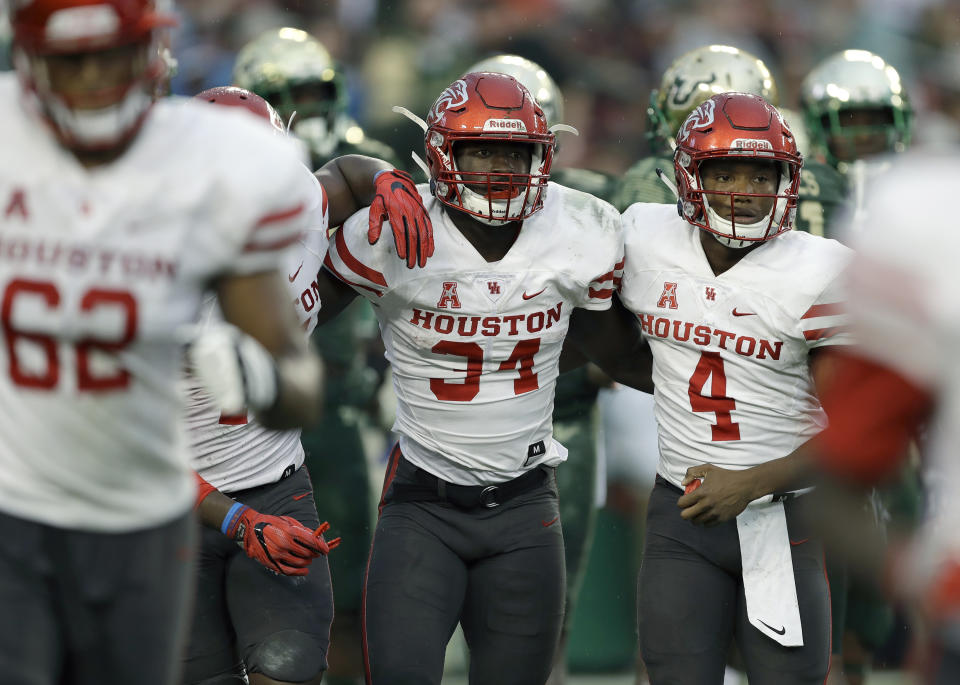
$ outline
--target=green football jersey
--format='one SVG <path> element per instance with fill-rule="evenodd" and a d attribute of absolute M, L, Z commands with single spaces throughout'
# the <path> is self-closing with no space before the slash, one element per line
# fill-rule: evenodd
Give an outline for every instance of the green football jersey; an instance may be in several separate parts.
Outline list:
<path fill-rule="evenodd" d="M 801 175 L 798 209 L 794 225 L 795 230 L 799 230 L 819 236 L 832 237 L 830 230 L 830 223 L 839 209 L 845 204 L 847 195 L 847 186 L 845 178 L 832 167 L 812 159 L 805 159 Z"/>
<path fill-rule="evenodd" d="M 611 202 L 611 197 L 617 180 L 611 175 L 596 171 L 574 168 L 551 169 L 550 180 L 565 186 L 588 193 L 607 202 Z"/>
<path fill-rule="evenodd" d="M 665 155 L 643 158 L 628 169 L 617 184 L 612 197 L 612 204 L 621 212 L 631 205 L 638 202 L 666 204 L 674 204 L 677 200 L 676 196 L 658 176 L 656 172 L 658 168 L 662 170 L 672 182 L 674 177 L 674 171 L 672 155 Z"/>

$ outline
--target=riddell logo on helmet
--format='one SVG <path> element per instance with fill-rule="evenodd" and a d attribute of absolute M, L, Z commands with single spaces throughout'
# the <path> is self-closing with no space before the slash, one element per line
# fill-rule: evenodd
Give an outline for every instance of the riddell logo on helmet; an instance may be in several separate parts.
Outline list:
<path fill-rule="evenodd" d="M 512 119 L 489 119 L 484 123 L 483 132 L 494 131 L 506 131 L 527 132 L 525 124 L 522 120 Z"/>
<path fill-rule="evenodd" d="M 763 139 L 735 139 L 732 143 L 733 148 L 745 150 L 772 150 L 773 146 L 770 141 Z"/>

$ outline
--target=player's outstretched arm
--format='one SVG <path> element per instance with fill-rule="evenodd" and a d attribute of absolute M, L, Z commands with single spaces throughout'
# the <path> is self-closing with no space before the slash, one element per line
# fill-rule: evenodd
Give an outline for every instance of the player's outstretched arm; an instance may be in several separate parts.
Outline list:
<path fill-rule="evenodd" d="M 331 160 L 314 174 L 323 186 L 329 200 L 331 226 L 340 226 L 354 213 L 364 207 L 370 207 L 368 238 L 371 245 L 379 240 L 384 222 L 388 221 L 393 231 L 397 256 L 406 262 L 408 267 L 423 266 L 434 251 L 432 222 L 411 176 L 382 160 L 360 155 L 346 155 Z"/>
<path fill-rule="evenodd" d="M 572 315 L 560 362 L 560 371 L 563 372 L 579 366 L 591 360 L 615 381 L 645 392 L 652 393 L 654 389 L 652 378 L 652 355 L 648 345 L 642 339 L 640 329 L 635 317 L 614 296 L 612 308 L 602 311 L 576 309 Z"/>
<path fill-rule="evenodd" d="M 322 407 L 322 361 L 303 336 L 281 276 L 273 271 L 247 275 L 233 275 L 222 278 L 216 285 L 220 304 L 225 320 L 236 327 L 221 327 L 205 333 L 191 347 L 192 369 L 214 396 L 224 411 L 237 414 L 247 408 L 254 411 L 259 422 L 267 428 L 280 429 L 308 425 L 318 420 Z"/>
<path fill-rule="evenodd" d="M 239 544 L 248 556 L 274 572 L 285 575 L 306 575 L 310 564 L 315 557 L 327 554 L 340 543 L 340 538 L 327 542 L 322 535 L 330 526 L 325 522 L 315 530 L 311 530 L 291 517 L 285 516 L 281 517 L 261 514 L 249 507 L 226 496 L 196 473 L 198 492 L 196 506 L 198 517 L 205 526 L 219 530 Z"/>

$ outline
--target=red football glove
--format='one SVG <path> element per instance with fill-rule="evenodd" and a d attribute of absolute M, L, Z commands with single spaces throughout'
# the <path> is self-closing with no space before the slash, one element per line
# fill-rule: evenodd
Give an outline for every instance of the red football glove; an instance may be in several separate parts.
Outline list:
<path fill-rule="evenodd" d="M 309 565 L 316 556 L 328 554 L 330 550 L 339 544 L 339 538 L 327 543 L 322 535 L 330 526 L 325 522 L 314 532 L 289 516 L 281 517 L 261 514 L 245 505 L 241 511 L 235 513 L 225 533 L 241 546 L 247 555 L 267 568 L 279 574 L 299 576 L 307 574 Z"/>
<path fill-rule="evenodd" d="M 406 260 L 409 269 L 418 264 L 422 268 L 434 252 L 434 244 L 432 223 L 419 193 L 411 176 L 406 172 L 394 169 L 378 172 L 374 179 L 375 197 L 369 209 L 369 221 L 368 240 L 371 245 L 376 243 L 380 237 L 384 220 L 389 221 L 392 228 L 398 257 Z"/>

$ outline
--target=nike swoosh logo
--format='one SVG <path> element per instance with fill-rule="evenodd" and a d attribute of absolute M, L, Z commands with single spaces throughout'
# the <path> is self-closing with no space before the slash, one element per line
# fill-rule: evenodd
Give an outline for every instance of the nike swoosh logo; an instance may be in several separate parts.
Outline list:
<path fill-rule="evenodd" d="M 736 308 L 735 307 L 732 311 L 733 316 L 739 317 L 744 316 L 756 315 L 756 313 L 754 312 L 738 312 Z"/>
<path fill-rule="evenodd" d="M 300 500 L 312 494 L 311 492 L 307 492 L 299 495 L 296 495 L 292 496 L 293 501 L 294 500 Z"/>
<path fill-rule="evenodd" d="M 303 262 L 301 262 L 301 264 L 296 271 L 292 276 L 288 276 L 289 283 L 293 283 L 300 272 L 302 268 L 303 264 Z"/>
<path fill-rule="evenodd" d="M 782 627 L 779 629 L 774 628 L 765 622 L 761 619 L 757 620 L 770 630 L 775 633 L 779 635 L 785 635 L 785 627 Z"/>
<path fill-rule="evenodd" d="M 529 294 L 529 296 L 525 291 L 522 295 L 522 299 L 527 300 L 532 299 L 538 296 L 544 292 L 546 288 L 543 289 L 533 294 Z"/>
<path fill-rule="evenodd" d="M 559 519 L 559 515 L 548 521 L 541 521 L 542 526 L 545 527 L 549 527 Z"/>

